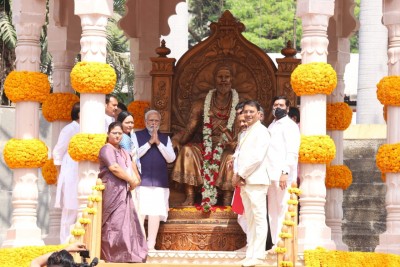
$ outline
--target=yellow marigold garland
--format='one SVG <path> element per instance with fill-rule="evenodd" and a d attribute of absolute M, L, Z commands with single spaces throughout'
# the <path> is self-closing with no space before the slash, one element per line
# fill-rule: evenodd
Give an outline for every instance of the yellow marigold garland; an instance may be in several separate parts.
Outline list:
<path fill-rule="evenodd" d="M 294 221 L 290 220 L 284 220 L 283 223 L 283 225 L 292 226 L 294 225 Z"/>
<path fill-rule="evenodd" d="M 320 164 L 324 164 L 328 163 L 335 158 L 336 150 L 334 142 L 328 135 L 321 136 L 301 136 L 301 143 L 299 153 L 299 162 L 304 163 Z"/>
<path fill-rule="evenodd" d="M 43 115 L 47 121 L 52 122 L 57 120 L 64 121 L 70 121 L 72 120 L 71 116 L 71 112 L 72 108 L 75 103 L 79 102 L 79 98 L 77 95 L 70 93 L 54 93 L 49 95 L 47 99 L 43 102 L 42 111 Z"/>
<path fill-rule="evenodd" d="M 92 187 L 93 190 L 102 191 L 105 189 L 105 185 L 101 184 L 100 185 L 96 185 Z"/>
<path fill-rule="evenodd" d="M 50 84 L 48 80 L 48 76 L 44 74 L 39 72 L 23 71 L 11 71 L 5 80 L 4 87 L 5 93 L 8 98 L 13 102 L 28 101 L 43 102 L 50 93 Z"/>
<path fill-rule="evenodd" d="M 320 247 L 314 250 L 305 250 L 304 253 L 305 265 L 308 267 L 314 267 L 327 266 L 332 267 L 355 266 L 381 267 L 384 266 L 400 266 L 400 256 L 398 255 L 382 253 L 370 252 L 358 252 L 336 251 L 337 250 L 329 251 Z"/>
<path fill-rule="evenodd" d="M 289 261 L 281 261 L 280 263 L 280 267 L 293 267 L 293 262 Z"/>
<path fill-rule="evenodd" d="M 292 187 L 288 189 L 288 191 L 291 195 L 293 193 L 297 195 L 298 197 L 301 193 L 301 190 L 300 189 L 295 187 Z"/>
<path fill-rule="evenodd" d="M 352 120 L 352 116 L 353 114 L 352 110 L 347 103 L 342 102 L 338 102 L 340 103 L 327 104 L 327 116 L 326 114 L 327 122 L 326 120 L 327 126 L 327 130 L 346 130 L 349 126 Z"/>
<path fill-rule="evenodd" d="M 377 85 L 377 97 L 380 102 L 384 105 L 400 106 L 400 76 L 386 76 L 381 79 Z"/>
<path fill-rule="evenodd" d="M 56 184 L 57 182 L 58 171 L 57 170 L 54 164 L 53 159 L 48 159 L 42 168 L 42 175 L 44 179 L 48 185 Z"/>
<path fill-rule="evenodd" d="M 284 247 L 275 247 L 275 252 L 278 254 L 282 254 L 287 252 L 287 249 Z"/>
<path fill-rule="evenodd" d="M 78 222 L 79 220 L 79 224 L 80 223 L 83 225 L 91 224 L 91 219 L 89 218 L 79 218 Z"/>
<path fill-rule="evenodd" d="M 38 139 L 18 139 L 12 138 L 7 142 L 3 151 L 4 158 L 6 163 L 8 167 L 12 169 L 19 168 L 39 168 L 43 166 L 48 158 L 48 149 L 44 142 Z"/>
<path fill-rule="evenodd" d="M 330 165 L 332 166 L 327 166 L 326 173 L 326 177 L 325 182 L 326 188 L 341 188 L 345 190 L 351 185 L 352 181 L 352 173 L 350 169 L 347 166 L 343 165 Z"/>
<path fill-rule="evenodd" d="M 320 62 L 313 62 L 315 63 L 302 64 L 298 65 L 291 75 L 291 85 L 296 95 L 300 96 L 305 95 L 323 94 L 330 95 L 336 87 L 337 83 L 337 76 L 335 71 L 332 66 L 326 63 Z"/>
<path fill-rule="evenodd" d="M 36 246 L 28 246 L 13 248 L 0 248 L 0 252 L 1 266 L 3 267 L 30 266 L 31 261 L 39 256 L 46 254 L 50 252 L 58 251 L 66 247 L 64 243 L 63 245 L 58 245 Z"/>
<path fill-rule="evenodd" d="M 73 136 L 70 141 L 68 148 L 68 152 L 72 159 L 76 161 L 81 161 L 86 160 L 96 162 L 98 161 L 98 155 L 101 148 L 105 143 L 107 135 L 105 134 L 94 134 L 80 133 Z"/>
<path fill-rule="evenodd" d="M 280 234 L 279 232 L 279 237 L 283 239 L 290 238 L 292 238 L 292 234 L 291 233 L 287 233 L 281 232 Z"/>
<path fill-rule="evenodd" d="M 150 107 L 150 103 L 146 101 L 134 101 L 130 103 L 127 108 L 129 112 L 133 114 L 134 118 L 134 128 L 138 128 L 141 129 L 146 127 L 145 124 L 145 116 L 144 118 L 145 113 Z"/>
<path fill-rule="evenodd" d="M 379 147 L 376 157 L 376 162 L 377 166 L 383 174 L 384 173 L 396 173 L 400 172 L 400 143 L 395 143 L 397 144 L 384 144 Z M 385 178 L 382 177 L 383 180 L 387 180 Z"/>
<path fill-rule="evenodd" d="M 117 77 L 115 71 L 109 64 L 96 62 L 80 62 L 75 65 L 70 74 L 71 80 L 71 84 L 74 89 L 80 93 L 95 93 L 106 94 L 111 93 L 114 89 L 116 82 Z"/>

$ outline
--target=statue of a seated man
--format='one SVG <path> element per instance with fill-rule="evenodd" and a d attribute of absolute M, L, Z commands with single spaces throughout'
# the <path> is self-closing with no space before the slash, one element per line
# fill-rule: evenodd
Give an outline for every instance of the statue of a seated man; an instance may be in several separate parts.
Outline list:
<path fill-rule="evenodd" d="M 217 191 L 215 187 L 219 187 L 223 192 L 223 205 L 230 205 L 232 196 L 233 188 L 231 181 L 233 174 L 232 170 L 226 167 L 226 162 L 232 157 L 234 146 L 230 144 L 226 134 L 226 129 L 232 131 L 235 123 L 235 107 L 239 101 L 239 97 L 237 91 L 231 88 L 232 82 L 232 72 L 230 67 L 226 65 L 217 65 L 214 72 L 214 77 L 216 89 L 210 90 L 206 97 L 193 103 L 185 130 L 175 135 L 172 139 L 173 146 L 178 148 L 179 153 L 172 174 L 172 179 L 177 182 L 185 185 L 186 200 L 181 205 L 194 205 L 195 187 L 202 186 L 202 205 L 207 204 L 212 205 L 216 204 Z M 201 144 L 197 143 L 189 143 L 199 127 L 202 127 L 203 141 Z"/>

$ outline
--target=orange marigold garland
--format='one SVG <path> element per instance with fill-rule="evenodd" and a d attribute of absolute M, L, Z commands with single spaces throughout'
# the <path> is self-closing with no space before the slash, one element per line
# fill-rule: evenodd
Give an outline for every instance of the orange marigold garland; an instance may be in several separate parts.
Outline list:
<path fill-rule="evenodd" d="M 81 161 L 86 160 L 96 162 L 98 161 L 98 155 L 101 148 L 106 142 L 107 134 L 94 134 L 80 133 L 73 136 L 70 141 L 68 148 L 68 152 L 72 159 L 76 161 Z"/>
<path fill-rule="evenodd" d="M 400 143 L 395 143 L 397 144 L 384 144 L 379 147 L 376 157 L 376 162 L 377 166 L 383 174 L 384 173 L 396 173 L 400 172 Z"/>
<path fill-rule="evenodd" d="M 58 171 L 57 170 L 54 164 L 53 159 L 48 159 L 42 168 L 42 175 L 44 179 L 48 185 L 56 184 L 57 182 Z"/>
<path fill-rule="evenodd" d="M 347 103 L 342 102 L 338 102 L 340 103 L 327 104 L 327 116 L 326 114 L 327 120 L 327 130 L 342 130 L 340 131 L 346 130 L 349 126 L 352 120 L 352 116 L 353 114 L 352 110 Z"/>
<path fill-rule="evenodd" d="M 134 128 L 138 128 L 141 129 L 146 127 L 145 124 L 145 120 L 144 116 L 146 111 L 150 108 L 150 103 L 146 101 L 134 101 L 130 103 L 127 108 L 129 112 L 133 114 L 134 118 Z"/>
<path fill-rule="evenodd" d="M 347 166 L 343 165 L 330 165 L 332 166 L 327 166 L 325 184 L 327 188 L 341 188 L 345 190 L 351 185 L 352 181 L 352 173 L 350 169 Z"/>
<path fill-rule="evenodd" d="M 48 80 L 48 76 L 44 74 L 39 72 L 21 71 L 13 71 L 8 74 L 6 80 L 5 78 L 4 88 L 6 96 L 13 102 L 30 101 L 43 102 L 50 93 L 50 84 Z"/>
<path fill-rule="evenodd" d="M 335 71 L 330 64 L 325 63 L 321 62 L 313 62 L 315 63 L 302 64 L 298 65 L 291 75 L 291 85 L 297 96 L 306 95 L 323 94 L 330 95 L 336 87 L 337 83 L 337 76 Z"/>
<path fill-rule="evenodd" d="M 78 62 L 72 70 L 70 75 L 71 79 L 71 84 L 74 89 L 80 93 L 95 93 L 106 94 L 111 93 L 114 89 L 117 79 L 115 71 L 109 64 L 96 62 Z"/>
<path fill-rule="evenodd" d="M 71 112 L 72 108 L 75 103 L 79 102 L 79 98 L 77 95 L 70 93 L 54 93 L 49 95 L 49 97 L 43 102 L 42 109 L 43 115 L 47 121 L 52 122 L 57 120 L 64 121 L 71 121 Z"/>
<path fill-rule="evenodd" d="M 381 79 L 377 85 L 377 97 L 381 104 L 385 105 L 400 106 L 400 76 L 386 76 Z"/>
<path fill-rule="evenodd" d="M 5 145 L 3 153 L 5 161 L 8 167 L 12 169 L 19 168 L 40 168 L 45 164 L 48 157 L 48 149 L 44 142 L 38 139 L 18 139 L 12 138 Z"/>
<path fill-rule="evenodd" d="M 299 153 L 299 162 L 303 163 L 322 164 L 326 164 L 333 160 L 335 156 L 336 152 L 334 141 L 327 135 L 323 135 L 321 136 L 302 136 L 301 141 Z"/>

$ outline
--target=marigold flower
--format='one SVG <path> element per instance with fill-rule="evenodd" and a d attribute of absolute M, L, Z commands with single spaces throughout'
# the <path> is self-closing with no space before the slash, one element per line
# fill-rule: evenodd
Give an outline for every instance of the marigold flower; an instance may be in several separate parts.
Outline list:
<path fill-rule="evenodd" d="M 377 166 L 383 174 L 384 173 L 396 173 L 400 172 L 400 143 L 395 143 L 397 144 L 384 144 L 379 147 L 376 157 L 376 162 Z"/>
<path fill-rule="evenodd" d="M 12 169 L 19 168 L 40 168 L 45 164 L 48 157 L 48 149 L 44 142 L 38 139 L 18 139 L 12 138 L 7 142 L 3 151 L 4 158 L 6 163 L 8 167 Z"/>
<path fill-rule="evenodd" d="M 341 188 L 345 190 L 351 185 L 352 181 L 352 173 L 350 169 L 347 166 L 343 165 L 330 165 L 332 166 L 327 166 L 326 173 L 326 177 L 325 182 L 326 188 Z"/>
<path fill-rule="evenodd" d="M 57 170 L 54 164 L 53 159 L 48 159 L 42 168 L 42 175 L 44 179 L 48 185 L 56 184 L 57 182 L 58 171 Z"/>
<path fill-rule="evenodd" d="M 6 96 L 13 102 L 30 101 L 43 102 L 50 93 L 50 84 L 48 80 L 48 76 L 44 74 L 39 72 L 23 71 L 11 71 L 5 80 L 4 87 Z"/>
<path fill-rule="evenodd" d="M 400 76 L 386 76 L 381 79 L 377 85 L 377 97 L 381 104 L 385 105 L 400 106 Z"/>
<path fill-rule="evenodd" d="M 302 136 L 301 141 L 299 153 L 299 162 L 303 163 L 324 164 L 328 163 L 335 158 L 336 150 L 334 142 L 327 134 L 322 136 Z"/>
<path fill-rule="evenodd" d="M 47 121 L 52 122 L 57 120 L 64 121 L 70 121 L 72 120 L 71 116 L 71 112 L 72 108 L 75 103 L 79 102 L 79 98 L 77 95 L 70 93 L 54 93 L 49 95 L 43 103 L 42 107 L 42 111 L 43 115 Z"/>
<path fill-rule="evenodd" d="M 291 75 L 291 85 L 297 96 L 306 95 L 323 94 L 330 95 L 336 87 L 337 83 L 337 76 L 335 71 L 330 64 L 325 63 L 321 62 L 313 62 L 315 63 L 302 64 L 298 65 Z"/>
<path fill-rule="evenodd" d="M 352 116 L 353 114 L 352 110 L 347 103 L 341 102 L 337 102 L 339 103 L 327 104 L 327 112 L 326 119 L 327 117 L 326 124 L 327 130 L 342 130 L 340 131 L 346 130 L 349 126 L 352 120 Z"/>
<path fill-rule="evenodd" d="M 95 93 L 106 94 L 111 93 L 114 89 L 116 82 L 117 77 L 115 71 L 109 64 L 96 62 L 80 62 L 75 65 L 70 74 L 71 80 L 71 84 L 74 89 L 80 93 Z"/>
<path fill-rule="evenodd" d="M 146 127 L 145 124 L 145 113 L 150 107 L 150 103 L 146 101 L 134 101 L 130 103 L 127 108 L 129 112 L 133 114 L 134 118 L 134 127 L 137 128 L 141 129 Z"/>
<path fill-rule="evenodd" d="M 101 148 L 105 143 L 107 135 L 105 134 L 94 134 L 80 133 L 73 136 L 70 141 L 68 148 L 68 152 L 72 159 L 76 161 L 81 161 L 86 160 L 96 162 L 98 161 L 98 155 Z"/>

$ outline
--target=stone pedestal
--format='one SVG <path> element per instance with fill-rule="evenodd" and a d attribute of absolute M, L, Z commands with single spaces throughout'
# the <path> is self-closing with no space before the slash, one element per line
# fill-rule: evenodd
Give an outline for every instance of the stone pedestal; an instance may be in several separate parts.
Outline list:
<path fill-rule="evenodd" d="M 158 250 L 215 251 L 234 251 L 246 245 L 246 236 L 237 222 L 237 215 L 229 209 L 223 210 L 217 209 L 215 212 L 205 213 L 193 207 L 184 207 L 180 208 L 175 208 L 170 210 L 167 222 L 161 223 L 157 237 L 156 248 Z"/>

